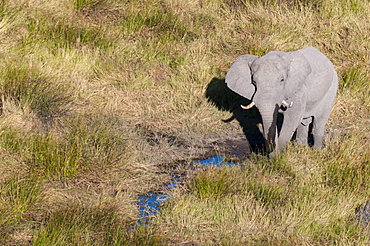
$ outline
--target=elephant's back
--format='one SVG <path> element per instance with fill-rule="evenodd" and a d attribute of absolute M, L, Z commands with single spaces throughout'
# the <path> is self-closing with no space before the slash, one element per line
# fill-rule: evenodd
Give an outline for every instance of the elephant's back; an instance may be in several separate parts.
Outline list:
<path fill-rule="evenodd" d="M 300 50 L 304 55 L 308 61 L 311 67 L 311 72 L 308 76 L 306 81 L 306 85 L 308 90 L 308 101 L 312 103 L 323 100 L 322 98 L 326 97 L 328 93 L 333 93 L 332 87 L 335 87 L 334 83 L 337 83 L 337 75 L 335 71 L 334 67 L 330 60 L 323 54 L 314 47 L 308 47 Z"/>

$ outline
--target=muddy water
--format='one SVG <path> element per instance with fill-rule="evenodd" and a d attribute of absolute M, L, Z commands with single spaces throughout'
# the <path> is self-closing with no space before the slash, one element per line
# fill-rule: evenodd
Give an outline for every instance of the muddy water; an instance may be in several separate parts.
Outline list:
<path fill-rule="evenodd" d="M 166 201 L 170 199 L 170 195 L 165 192 L 157 193 L 159 192 L 148 192 L 147 194 L 138 196 L 139 219 L 137 222 L 140 225 L 145 225 L 149 223 L 150 219 L 154 217 L 159 212 L 161 204 Z M 214 156 L 204 160 L 198 160 L 193 162 L 195 167 L 207 167 L 211 166 L 220 167 L 225 165 L 230 167 L 236 164 L 232 162 L 227 162 L 225 156 Z M 165 190 L 169 190 L 173 188 L 178 186 L 179 184 L 184 182 L 185 176 L 175 174 L 171 174 L 171 180 L 170 184 L 166 185 Z"/>

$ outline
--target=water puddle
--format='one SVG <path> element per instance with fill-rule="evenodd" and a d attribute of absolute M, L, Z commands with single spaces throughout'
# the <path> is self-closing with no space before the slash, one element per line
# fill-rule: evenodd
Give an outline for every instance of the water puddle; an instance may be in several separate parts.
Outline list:
<path fill-rule="evenodd" d="M 192 162 L 196 165 L 200 165 L 202 167 L 206 167 L 213 166 L 220 167 L 224 165 L 231 167 L 232 166 L 236 164 L 232 162 L 227 162 L 225 157 L 223 156 L 214 156 L 204 160 L 199 160 Z"/>
<path fill-rule="evenodd" d="M 158 212 L 161 204 L 169 199 L 169 195 L 168 194 L 164 194 L 152 192 L 146 193 L 148 194 L 138 196 L 139 202 L 138 201 L 139 213 L 139 218 L 137 222 L 140 225 L 147 225 L 149 222 L 150 218 L 154 217 Z"/>
<path fill-rule="evenodd" d="M 138 225 L 146 225 L 149 223 L 150 219 L 154 217 L 158 212 L 162 203 L 170 199 L 170 195 L 162 192 L 163 193 L 151 192 L 146 193 L 148 194 L 138 196 L 139 202 L 138 201 L 139 214 L 139 218 L 137 222 Z M 231 167 L 236 164 L 232 162 L 227 162 L 225 156 L 214 156 L 205 160 L 201 160 L 193 161 L 194 166 L 190 170 L 194 170 L 197 168 L 204 168 L 212 166 L 220 167 L 225 165 Z M 176 187 L 185 180 L 185 175 L 171 174 L 171 182 L 165 186 L 166 190 L 170 190 Z"/>

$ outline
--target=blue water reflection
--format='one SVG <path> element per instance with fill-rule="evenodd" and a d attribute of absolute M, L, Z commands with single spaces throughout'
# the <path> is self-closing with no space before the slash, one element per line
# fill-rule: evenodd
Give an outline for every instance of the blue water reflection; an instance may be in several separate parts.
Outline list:
<path fill-rule="evenodd" d="M 166 201 L 170 199 L 170 195 L 162 193 L 148 192 L 147 194 L 138 196 L 139 202 L 137 203 L 139 208 L 139 220 L 136 222 L 140 225 L 147 225 L 150 219 L 156 215 L 160 209 L 161 204 Z M 198 167 L 209 167 L 211 166 L 220 167 L 225 165 L 231 167 L 236 164 L 232 162 L 227 162 L 225 156 L 214 156 L 205 160 L 201 160 L 193 161 L 194 165 Z M 171 178 L 170 183 L 166 185 L 166 189 L 169 190 L 176 187 L 181 183 L 185 182 L 185 175 L 171 174 Z"/>
<path fill-rule="evenodd" d="M 169 199 L 169 195 L 165 194 L 150 192 L 145 195 L 140 195 L 138 196 L 139 202 L 138 201 L 139 211 L 139 217 L 138 224 L 147 225 L 151 217 L 155 216 L 158 212 L 161 204 Z"/>
<path fill-rule="evenodd" d="M 213 166 L 220 167 L 224 165 L 231 167 L 232 166 L 236 164 L 232 162 L 227 162 L 225 157 L 223 156 L 214 156 L 204 160 L 202 160 L 194 161 L 194 164 L 201 165 L 202 167 L 206 167 Z"/>

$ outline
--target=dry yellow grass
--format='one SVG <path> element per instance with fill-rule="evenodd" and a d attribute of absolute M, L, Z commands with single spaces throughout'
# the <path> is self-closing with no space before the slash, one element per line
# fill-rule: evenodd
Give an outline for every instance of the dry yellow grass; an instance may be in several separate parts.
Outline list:
<path fill-rule="evenodd" d="M 368 231 L 356 226 L 355 209 L 369 198 L 370 121 L 369 50 L 370 8 L 366 0 L 270 1 L 217 0 L 166 0 L 132 1 L 78 0 L 38 1 L 9 0 L 0 2 L 0 83 L 4 99 L 4 111 L 0 118 L 0 215 L 0 240 L 1 244 L 46 245 L 181 245 L 189 244 L 200 245 L 226 244 L 231 245 L 366 245 L 369 241 Z M 170 191 L 173 196 L 151 226 L 127 232 L 128 225 L 137 220 L 136 196 L 151 190 L 160 190 L 163 184 L 169 182 L 169 172 L 186 172 L 192 159 L 203 157 L 210 153 L 225 153 L 225 140 L 240 139 L 242 132 L 236 121 L 226 124 L 220 121 L 230 116 L 228 112 L 220 112 L 206 101 L 203 93 L 213 77 L 223 78 L 230 65 L 239 55 L 248 53 L 262 55 L 271 50 L 289 51 L 311 45 L 318 48 L 332 60 L 340 77 L 340 88 L 326 132 L 326 148 L 317 151 L 293 145 L 276 162 L 253 156 L 230 169 L 211 169 L 190 174 L 186 184 Z M 42 85 L 31 90 L 29 85 Z"/>

